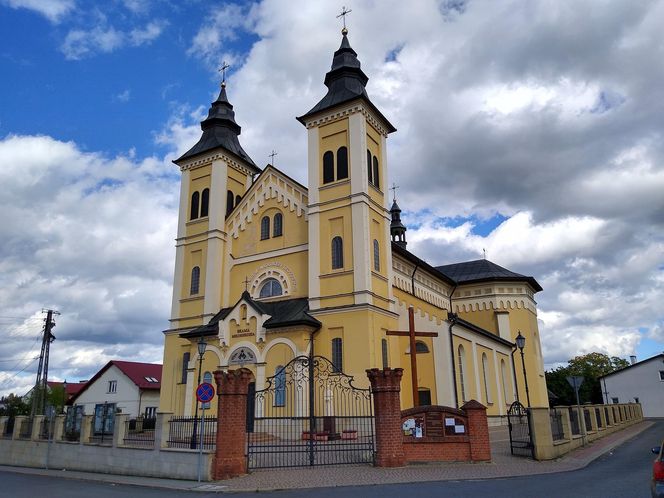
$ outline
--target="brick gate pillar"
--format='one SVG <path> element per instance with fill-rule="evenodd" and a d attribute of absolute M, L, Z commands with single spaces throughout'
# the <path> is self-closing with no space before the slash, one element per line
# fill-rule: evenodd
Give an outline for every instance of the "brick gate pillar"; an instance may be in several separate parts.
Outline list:
<path fill-rule="evenodd" d="M 475 400 L 470 400 L 460 408 L 467 413 L 468 419 L 468 434 L 470 445 L 470 453 L 472 461 L 491 461 L 491 456 L 490 441 L 489 436 L 488 421 L 486 413 L 486 407 Z"/>
<path fill-rule="evenodd" d="M 242 368 L 225 372 L 217 370 L 213 373 L 217 387 L 218 401 L 216 448 L 212 466 L 212 476 L 214 480 L 226 479 L 239 476 L 247 473 L 246 444 L 247 440 L 246 427 L 246 417 L 248 386 L 253 380 L 253 374 L 249 369 Z"/>
<path fill-rule="evenodd" d="M 375 368 L 366 370 L 371 386 L 374 403 L 376 450 L 375 465 L 379 467 L 399 467 L 405 465 L 405 458 L 403 446 L 403 434 L 401 420 L 400 385 L 404 370 L 400 368 L 392 369 L 388 368 L 382 369 Z"/>

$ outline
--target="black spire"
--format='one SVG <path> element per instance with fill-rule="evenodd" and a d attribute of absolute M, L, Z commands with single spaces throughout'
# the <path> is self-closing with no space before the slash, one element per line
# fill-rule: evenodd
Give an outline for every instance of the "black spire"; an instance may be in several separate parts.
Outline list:
<path fill-rule="evenodd" d="M 405 233 L 407 229 L 403 224 L 400 216 L 401 210 L 394 198 L 393 204 L 390 210 L 391 218 L 390 230 L 392 239 L 393 243 L 394 242 L 405 249 L 407 244 L 406 239 Z"/>
<path fill-rule="evenodd" d="M 228 100 L 225 83 L 222 83 L 221 90 L 217 99 L 212 103 L 207 116 L 201 123 L 202 135 L 198 142 L 187 152 L 174 162 L 176 163 L 184 159 L 189 158 L 207 151 L 220 147 L 240 158 L 254 168 L 258 173 L 260 170 L 240 145 L 238 137 L 241 132 L 241 128 L 236 122 L 233 107 Z"/>
<path fill-rule="evenodd" d="M 324 84 L 328 87 L 328 92 L 311 110 L 304 115 L 297 118 L 303 125 L 310 115 L 317 113 L 358 98 L 364 100 L 385 123 L 390 133 L 396 130 L 370 100 L 365 87 L 369 79 L 361 68 L 361 64 L 357 57 L 357 53 L 351 47 L 347 37 L 347 31 L 345 28 L 342 32 L 342 39 L 340 47 L 334 54 L 331 69 L 325 76 Z"/>

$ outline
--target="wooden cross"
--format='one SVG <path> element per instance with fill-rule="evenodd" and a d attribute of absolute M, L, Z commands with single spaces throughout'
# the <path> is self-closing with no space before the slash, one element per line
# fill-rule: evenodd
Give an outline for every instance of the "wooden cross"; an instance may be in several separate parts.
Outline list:
<path fill-rule="evenodd" d="M 222 61 L 222 65 L 219 69 L 218 71 L 222 73 L 222 84 L 221 82 L 222 87 L 225 87 L 225 75 L 226 69 L 230 68 L 230 65 L 227 64 L 226 61 Z"/>
<path fill-rule="evenodd" d="M 270 155 L 269 153 L 269 157 L 271 157 L 271 165 L 274 166 L 274 157 L 279 154 L 273 150 L 272 151 Z"/>
<path fill-rule="evenodd" d="M 342 11 L 339 15 L 335 16 L 338 18 L 342 17 L 343 19 L 343 28 L 342 33 L 345 34 L 347 33 L 346 22 L 345 23 L 346 15 L 353 11 L 349 9 L 347 10 L 345 6 L 342 7 Z"/>
<path fill-rule="evenodd" d="M 393 200 L 396 201 L 396 190 L 399 188 L 401 188 L 394 183 L 393 183 L 392 187 L 389 189 L 393 191 Z"/>
<path fill-rule="evenodd" d="M 438 337 L 438 332 L 421 332 L 415 331 L 414 320 L 414 310 L 412 306 L 408 308 L 409 320 L 409 331 L 387 331 L 386 334 L 390 336 L 408 336 L 410 340 L 410 352 L 411 370 L 413 399 L 413 406 L 415 407 L 419 406 L 419 400 L 417 374 L 416 345 L 415 337 Z"/>

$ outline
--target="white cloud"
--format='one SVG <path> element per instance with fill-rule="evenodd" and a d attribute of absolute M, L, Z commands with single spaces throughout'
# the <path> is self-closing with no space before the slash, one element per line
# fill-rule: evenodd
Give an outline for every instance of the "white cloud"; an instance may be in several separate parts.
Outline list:
<path fill-rule="evenodd" d="M 23 8 L 34 11 L 44 16 L 53 23 L 59 23 L 62 19 L 65 16 L 74 9 L 75 5 L 74 0 L 2 0 L 2 3 L 14 9 Z"/>
<path fill-rule="evenodd" d="M 125 103 L 129 101 L 131 97 L 131 93 L 130 89 L 125 89 L 125 90 L 113 96 L 113 100 L 120 102 Z"/>
<path fill-rule="evenodd" d="M 159 37 L 168 23 L 162 20 L 163 21 L 154 21 L 150 22 L 143 28 L 132 29 L 129 33 L 130 43 L 135 46 L 139 46 L 151 42 Z"/>

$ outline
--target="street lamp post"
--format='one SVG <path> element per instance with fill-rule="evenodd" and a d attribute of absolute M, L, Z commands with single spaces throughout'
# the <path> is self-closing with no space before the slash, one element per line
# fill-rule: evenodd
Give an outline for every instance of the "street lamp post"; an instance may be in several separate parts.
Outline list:
<path fill-rule="evenodd" d="M 201 336 L 197 344 L 199 356 L 198 380 L 196 386 L 200 385 L 201 381 L 201 376 L 203 357 L 206 350 L 207 345 L 202 336 Z M 199 403 L 196 398 L 195 413 L 190 448 L 194 450 L 197 446 L 198 407 Z"/>
<path fill-rule="evenodd" d="M 523 350 L 525 346 L 525 342 L 526 340 L 524 336 L 522 336 L 519 330 L 516 340 L 517 347 L 520 349 L 524 378 L 525 388 L 527 400 L 528 407 L 530 408 L 530 404 L 529 391 L 525 363 Z"/>

